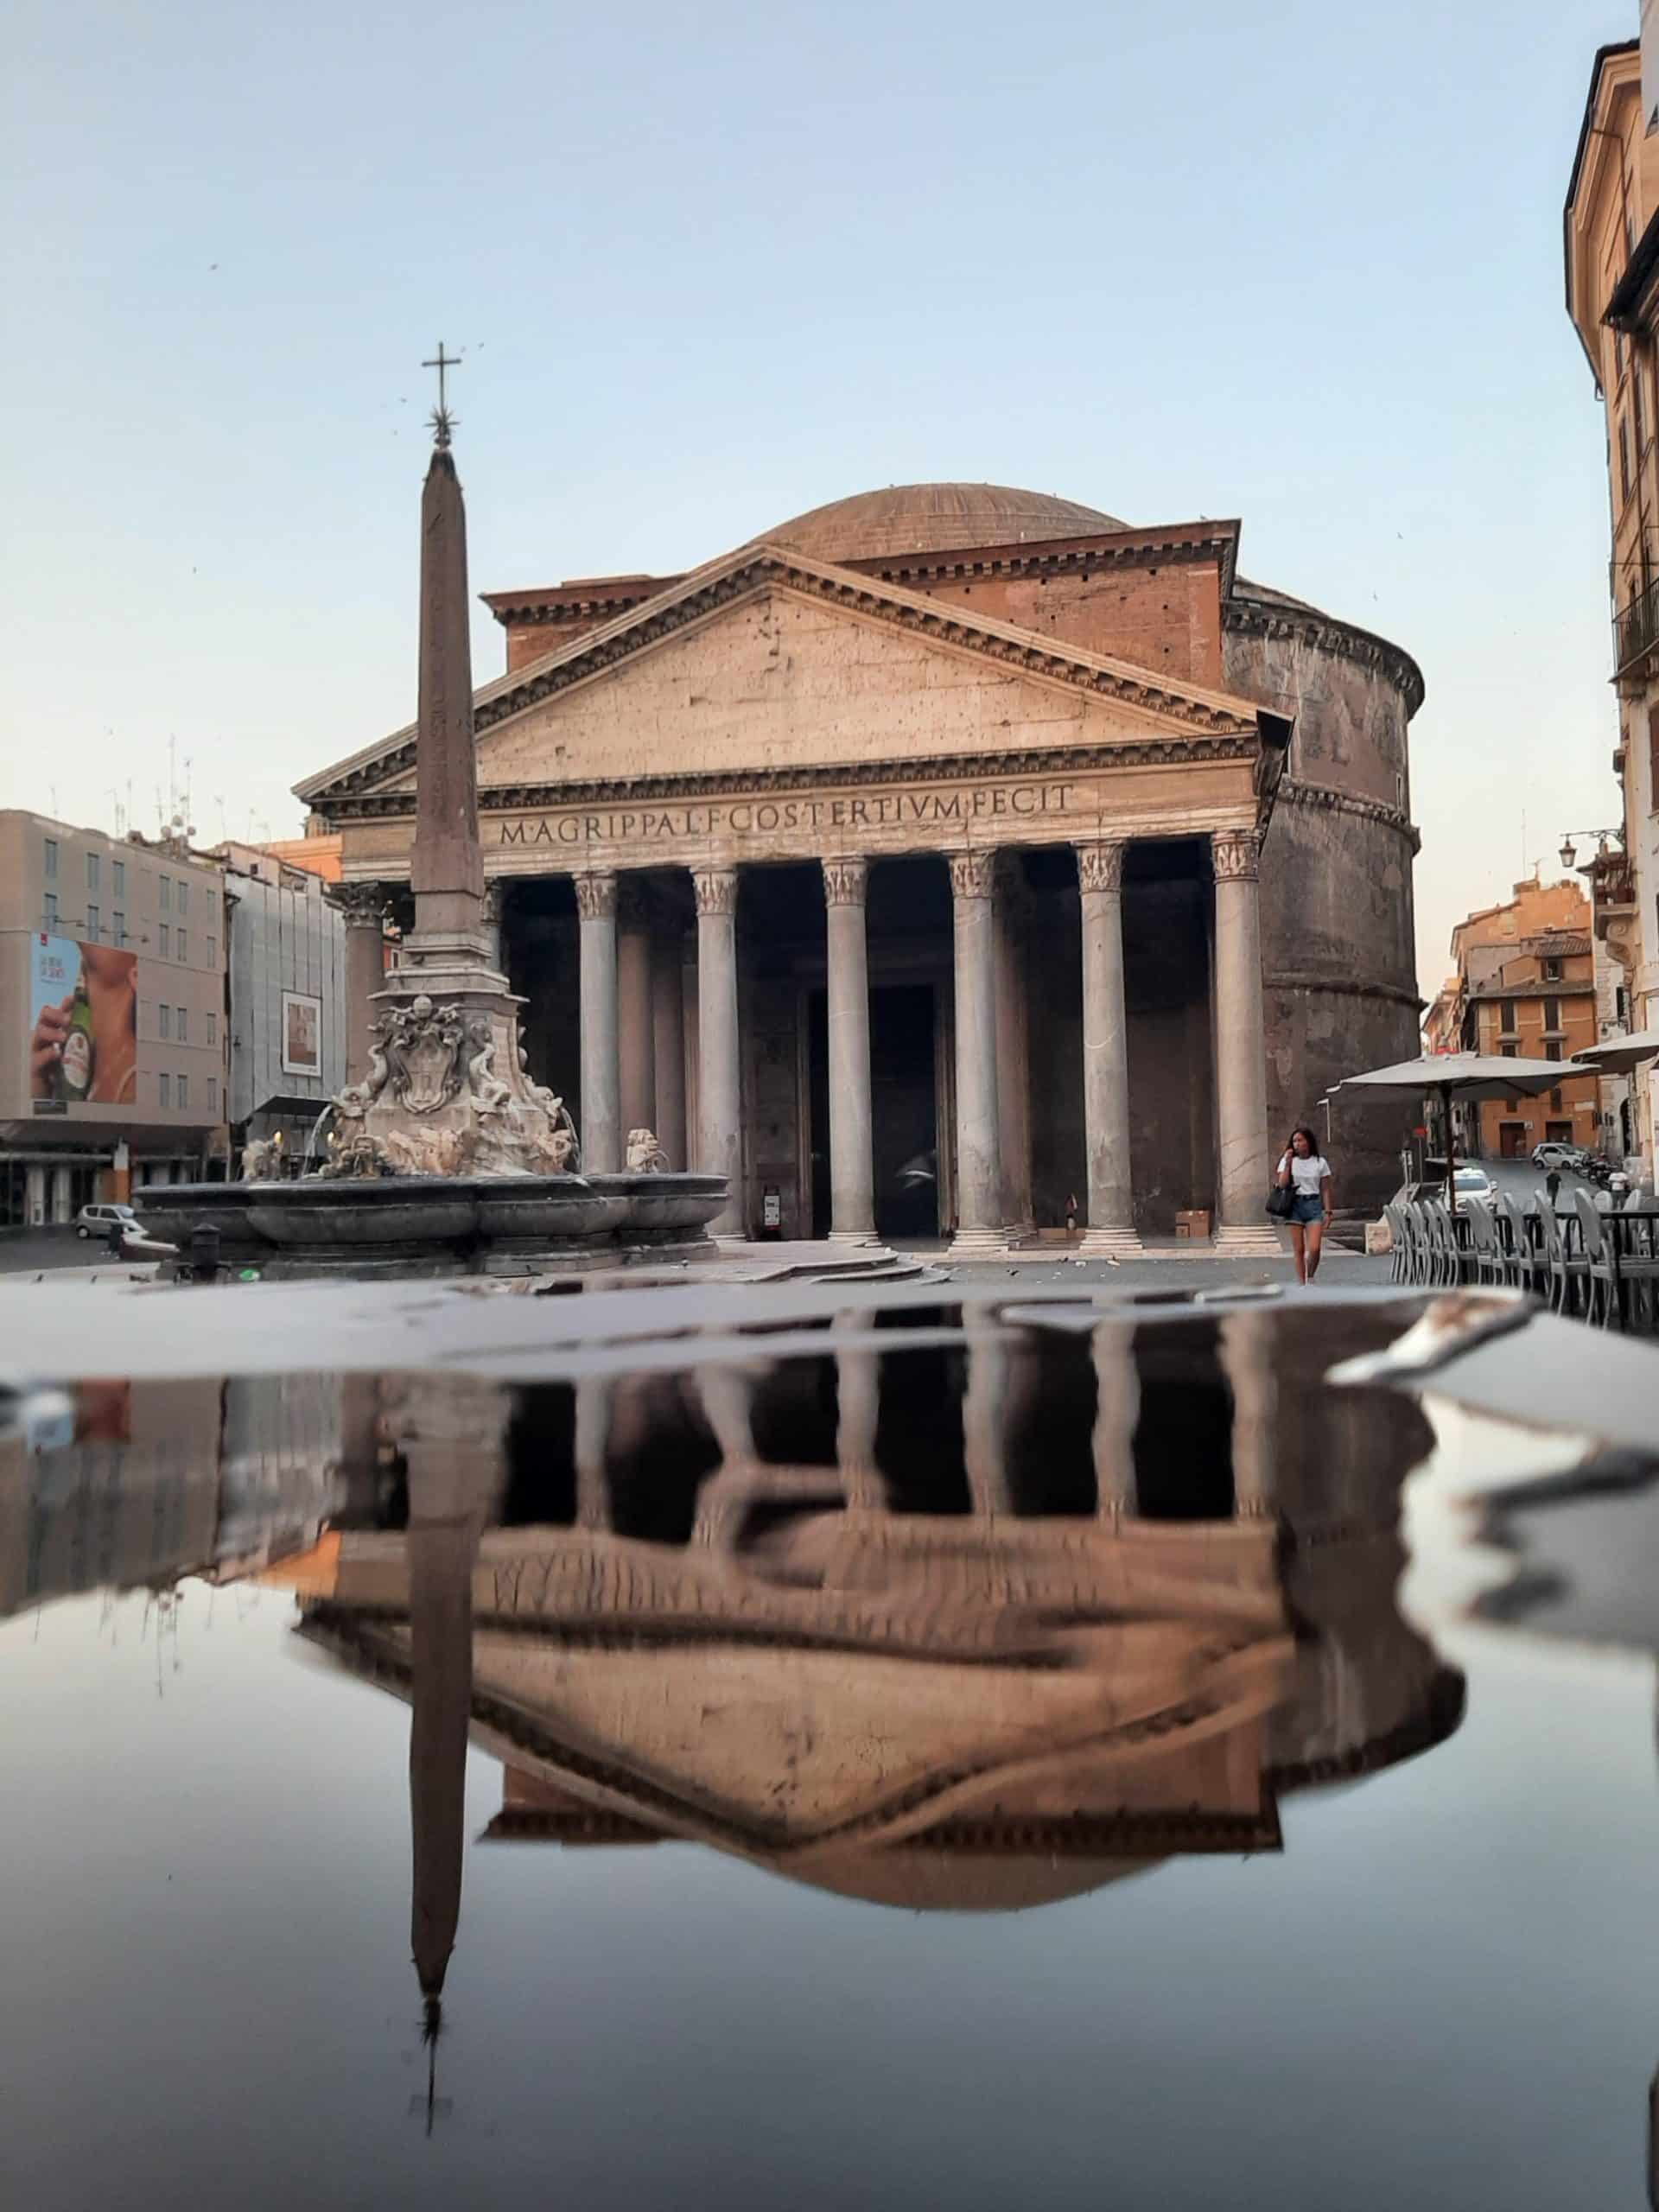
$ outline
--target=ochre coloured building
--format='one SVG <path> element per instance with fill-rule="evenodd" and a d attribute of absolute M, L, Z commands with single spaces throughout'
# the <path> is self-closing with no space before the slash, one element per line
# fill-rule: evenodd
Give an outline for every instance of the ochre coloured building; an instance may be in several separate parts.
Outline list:
<path fill-rule="evenodd" d="M 571 1096 L 590 1169 L 621 1167 L 631 1129 L 653 1128 L 672 1161 L 733 1174 L 729 1232 L 954 1236 L 964 1254 L 1074 1219 L 1096 1249 L 1124 1249 L 1198 1211 L 1239 1249 L 1261 1235 L 1270 1149 L 1338 1077 L 1416 1051 L 1408 725 L 1423 695 L 1420 671 L 1398 647 L 1236 574 L 1239 524 L 1206 520 L 1141 529 L 1065 499 L 993 486 L 940 483 L 878 490 L 813 511 L 688 574 L 590 579 L 485 595 L 506 632 L 507 672 L 474 695 L 480 804 L 492 908 L 536 1077 Z M 383 911 L 406 897 L 414 824 L 414 728 L 401 729 L 298 786 L 320 827 L 339 832 L 358 976 L 355 1057 L 363 1059 Z M 1338 1104 L 1332 1141 L 1343 1209 L 1373 1211 L 1397 1179 L 1398 1111 Z"/>

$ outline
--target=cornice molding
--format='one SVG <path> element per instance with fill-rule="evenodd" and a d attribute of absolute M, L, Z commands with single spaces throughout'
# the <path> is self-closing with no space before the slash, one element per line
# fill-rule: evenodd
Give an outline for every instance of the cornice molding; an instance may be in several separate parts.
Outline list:
<path fill-rule="evenodd" d="M 1277 797 L 1281 801 L 1351 815 L 1390 828 L 1407 840 L 1414 854 L 1421 849 L 1421 832 L 1402 810 L 1382 802 L 1333 787 L 1286 776 L 1280 782 Z"/>
<path fill-rule="evenodd" d="M 1210 764 L 1255 759 L 1260 741 L 1252 735 L 1137 741 L 1090 747 L 1057 747 L 1043 750 L 933 756 L 908 760 L 714 772 L 550 784 L 485 785 L 478 791 L 480 814 L 729 796 L 745 797 L 823 789 L 852 790 L 901 784 L 950 783 L 1001 777 L 1057 777 L 1128 767 Z M 414 818 L 415 792 L 407 790 L 335 801 L 327 810 L 335 819 Z"/>
<path fill-rule="evenodd" d="M 1310 970 L 1281 970 L 1263 976 L 1263 989 L 1317 993 L 1381 1000 L 1408 1007 L 1415 1012 L 1422 1010 L 1427 1004 L 1414 989 L 1382 980 L 1336 977 Z"/>
<path fill-rule="evenodd" d="M 905 587 L 948 581 L 1090 573 L 1101 569 L 1139 569 L 1183 563 L 1216 563 L 1223 569 L 1224 593 L 1231 587 L 1239 525 L 1233 522 L 1190 537 L 1155 531 L 1128 536 L 1114 533 L 1096 537 L 906 554 L 849 557 L 839 565 Z"/>
<path fill-rule="evenodd" d="M 1252 599 L 1246 594 L 1236 594 L 1222 604 L 1223 631 L 1272 640 L 1290 639 L 1310 644 L 1344 658 L 1392 682 L 1405 698 L 1408 721 L 1414 715 L 1423 702 L 1426 685 L 1420 668 L 1404 650 L 1381 638 L 1317 610 Z"/>

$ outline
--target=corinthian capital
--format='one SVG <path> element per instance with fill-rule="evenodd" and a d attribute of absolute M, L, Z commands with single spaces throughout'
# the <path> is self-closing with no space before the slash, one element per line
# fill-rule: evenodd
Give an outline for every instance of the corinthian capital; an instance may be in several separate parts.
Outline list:
<path fill-rule="evenodd" d="M 584 921 L 613 917 L 618 910 L 618 879 L 612 871 L 594 871 L 577 874 L 574 880 L 579 913 Z"/>
<path fill-rule="evenodd" d="M 343 911 L 346 928 L 380 929 L 385 918 L 390 899 L 390 887 L 379 881 L 340 883 L 333 888 L 332 896 L 335 904 Z"/>
<path fill-rule="evenodd" d="M 1122 842 L 1104 842 L 1077 846 L 1077 853 L 1080 888 L 1085 892 L 1117 892 L 1121 890 L 1126 847 Z"/>
<path fill-rule="evenodd" d="M 735 911 L 737 890 L 737 870 L 734 868 L 710 868 L 693 871 L 692 879 L 696 910 L 699 914 L 733 915 Z"/>
<path fill-rule="evenodd" d="M 995 855 L 992 851 L 975 851 L 950 856 L 949 863 L 953 895 L 958 900 L 990 898 L 994 893 Z"/>
<path fill-rule="evenodd" d="M 826 906 L 861 906 L 864 904 L 867 892 L 868 864 L 865 857 L 845 856 L 824 860 L 822 864 Z"/>
<path fill-rule="evenodd" d="M 1214 832 L 1211 838 L 1212 860 L 1215 877 L 1217 881 L 1255 881 L 1258 876 L 1260 839 L 1253 831 L 1232 830 Z"/>

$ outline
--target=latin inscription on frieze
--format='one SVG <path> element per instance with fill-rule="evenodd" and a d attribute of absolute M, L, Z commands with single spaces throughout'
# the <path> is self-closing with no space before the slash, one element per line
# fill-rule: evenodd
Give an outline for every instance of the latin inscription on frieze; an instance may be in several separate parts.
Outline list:
<path fill-rule="evenodd" d="M 1033 781 L 1007 785 L 979 785 L 924 791 L 869 791 L 844 797 L 718 799 L 576 810 L 498 817 L 486 828 L 486 841 L 504 847 L 585 846 L 785 836 L 818 831 L 941 828 L 982 821 L 1064 815 L 1078 805 L 1084 787 L 1066 781 Z"/>

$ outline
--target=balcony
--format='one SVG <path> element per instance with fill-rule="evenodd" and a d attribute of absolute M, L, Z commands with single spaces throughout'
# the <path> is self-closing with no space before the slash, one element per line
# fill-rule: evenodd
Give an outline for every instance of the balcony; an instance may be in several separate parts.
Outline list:
<path fill-rule="evenodd" d="M 1650 583 L 1616 614 L 1614 625 L 1615 677 L 1617 681 L 1635 674 L 1638 667 L 1659 644 L 1659 579 Z"/>

